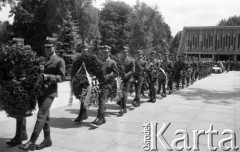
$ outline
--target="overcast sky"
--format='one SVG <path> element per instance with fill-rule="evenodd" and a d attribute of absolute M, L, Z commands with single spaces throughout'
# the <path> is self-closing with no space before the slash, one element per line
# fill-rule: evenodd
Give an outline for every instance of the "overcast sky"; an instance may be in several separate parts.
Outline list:
<path fill-rule="evenodd" d="M 151 6 L 158 6 L 159 10 L 165 18 L 165 22 L 170 26 L 173 36 L 179 31 L 183 29 L 184 26 L 214 26 L 222 19 L 230 17 L 235 15 L 240 16 L 240 0 L 140 0 Z M 11 8 L 4 8 L 0 14 L 0 20 L 7 20 L 7 13 Z M 106 0 L 95 0 L 94 5 L 100 7 Z M 121 0 L 132 6 L 136 3 L 136 0 Z"/>

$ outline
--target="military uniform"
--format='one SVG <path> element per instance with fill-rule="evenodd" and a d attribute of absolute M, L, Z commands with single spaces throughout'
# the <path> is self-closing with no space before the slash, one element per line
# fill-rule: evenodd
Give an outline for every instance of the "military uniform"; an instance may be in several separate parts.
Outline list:
<path fill-rule="evenodd" d="M 15 137 L 11 139 L 11 140 L 6 143 L 7 145 L 11 146 L 15 146 L 23 143 L 22 142 L 22 141 L 27 140 L 28 136 L 27 137 L 26 126 L 26 118 L 22 117 L 18 117 L 20 118 L 16 118 L 16 128 Z M 25 79 L 26 73 L 26 71 L 24 70 L 19 70 L 22 68 L 18 68 L 17 70 L 16 68 L 16 75 L 18 76 L 17 80 Z M 19 43 L 21 43 L 23 46 L 24 41 L 23 39 L 19 39 L 19 38 L 14 40 L 16 44 Z M 28 44 L 27 47 L 31 49 L 31 48 Z M 26 46 L 23 47 L 26 49 Z"/>
<path fill-rule="evenodd" d="M 133 102 L 133 106 L 137 107 L 140 106 L 140 98 L 142 87 L 142 86 L 144 79 L 144 74 L 146 70 L 147 66 L 147 62 L 143 59 L 141 58 L 139 58 L 135 60 L 135 70 L 134 77 L 136 81 L 135 92 L 136 95 L 135 96 L 134 101 L 136 102 Z M 142 55 L 143 53 L 140 49 L 138 52 L 139 55 Z"/>
<path fill-rule="evenodd" d="M 186 71 L 186 76 L 187 86 L 191 85 L 190 84 L 192 72 L 192 61 L 191 63 L 190 58 L 188 58 L 188 61 L 185 61 Z"/>
<path fill-rule="evenodd" d="M 115 79 L 118 75 L 117 65 L 115 61 L 114 61 L 109 57 L 105 59 L 104 63 L 106 70 L 106 75 L 104 77 L 105 80 L 103 84 L 101 84 L 100 88 L 99 101 L 99 105 L 98 114 L 97 118 L 93 121 L 93 125 L 94 124 L 100 125 L 106 122 L 104 114 L 106 109 L 105 104 L 108 100 L 108 96 L 110 92 L 113 88 L 114 82 L 115 84 Z M 103 51 L 111 51 L 107 49 L 106 49 Z"/>
<path fill-rule="evenodd" d="M 157 54 L 153 51 L 154 52 L 151 52 L 152 57 L 153 55 L 152 60 L 152 62 L 151 60 L 147 68 L 148 69 L 147 74 L 148 76 L 147 77 L 149 85 L 149 92 L 150 100 L 147 102 L 150 102 L 155 103 L 156 101 L 156 84 L 158 80 L 158 73 L 159 67 L 159 63 L 155 58 L 154 60 L 154 55 Z"/>
<path fill-rule="evenodd" d="M 126 56 L 123 62 L 123 66 L 122 64 L 124 70 L 122 71 L 124 72 L 122 77 L 123 85 L 123 91 L 122 89 L 123 96 L 120 101 L 119 104 L 120 105 L 122 109 L 119 112 L 119 114 L 123 115 L 124 114 L 127 112 L 126 108 L 126 104 L 128 97 L 128 95 L 132 79 L 133 76 L 135 72 L 135 63 L 134 59 L 131 58 L 127 55 L 128 53 L 129 48 L 128 47 L 124 47 L 124 50 L 123 48 L 122 53 L 126 55 Z"/>
<path fill-rule="evenodd" d="M 63 59 L 59 57 L 54 53 L 53 53 L 44 64 L 44 85 L 42 89 L 43 94 L 42 95 L 38 97 L 38 105 L 39 109 L 36 122 L 30 141 L 25 144 L 20 146 L 19 148 L 26 150 L 34 150 L 35 148 L 38 150 L 51 146 L 52 144 L 50 136 L 50 108 L 53 102 L 54 98 L 58 96 L 58 87 L 57 83 L 62 82 L 64 81 L 65 77 L 65 63 Z M 35 143 L 38 138 L 39 134 L 43 129 L 44 136 L 44 140 L 41 144 L 36 146 Z M 50 39 L 47 38 L 46 42 L 45 47 L 52 47 L 56 44 L 56 40 Z"/>
<path fill-rule="evenodd" d="M 180 57 L 179 55 L 178 60 L 175 64 L 176 72 L 175 78 L 177 91 L 178 89 L 179 91 L 180 86 L 180 82 L 183 76 L 184 65 L 183 61 L 179 60 L 183 57 L 181 55 Z"/>
<path fill-rule="evenodd" d="M 173 87 L 174 75 L 174 71 L 173 62 L 171 60 L 167 59 L 164 63 L 165 64 L 164 68 L 165 66 L 165 71 L 168 78 L 168 84 L 167 85 L 169 89 L 169 94 L 173 93 L 172 92 Z"/>

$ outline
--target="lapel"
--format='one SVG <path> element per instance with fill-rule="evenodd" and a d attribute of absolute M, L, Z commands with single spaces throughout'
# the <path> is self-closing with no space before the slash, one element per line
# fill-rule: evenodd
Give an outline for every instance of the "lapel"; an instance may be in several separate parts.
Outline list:
<path fill-rule="evenodd" d="M 51 64 L 52 64 L 55 59 L 57 58 L 57 55 L 55 55 L 47 61 L 44 66 L 46 67 Z"/>

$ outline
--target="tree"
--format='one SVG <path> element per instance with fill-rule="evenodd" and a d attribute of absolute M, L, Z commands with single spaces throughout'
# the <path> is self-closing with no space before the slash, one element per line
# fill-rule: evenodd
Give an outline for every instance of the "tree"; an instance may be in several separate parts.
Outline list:
<path fill-rule="evenodd" d="M 157 7 L 153 8 L 144 3 L 142 3 L 138 1 L 134 8 L 130 18 L 129 19 L 129 24 L 131 31 L 129 36 L 131 49 L 133 53 L 139 49 L 140 49 L 144 50 L 147 54 L 153 50 L 160 52 L 164 51 L 162 50 L 166 48 L 167 48 L 169 43 L 171 39 L 171 32 L 169 26 L 165 23 L 163 18 Z"/>
<path fill-rule="evenodd" d="M 112 53 L 115 54 L 124 46 L 129 44 L 128 37 L 129 30 L 130 30 L 128 26 L 128 20 L 132 9 L 130 6 L 123 2 L 119 1 L 107 1 L 104 5 L 103 9 L 101 10 L 100 15 L 99 29 L 102 37 L 101 40 L 101 44 L 104 45 L 109 45 L 112 49 Z"/>
<path fill-rule="evenodd" d="M 19 37 L 24 38 L 26 44 L 27 44 L 31 45 L 34 51 L 41 55 L 43 54 L 43 48 L 44 42 L 47 36 L 51 36 L 53 34 L 48 30 L 46 20 L 47 0 L 40 0 L 36 1 L 28 0 L 23 0 L 25 1 L 20 1 L 17 6 L 12 9 L 11 12 L 14 17 L 13 27 L 14 37 Z"/>
<path fill-rule="evenodd" d="M 222 19 L 218 24 L 218 26 L 239 26 L 240 24 L 240 16 L 236 16 L 236 15 L 232 17 L 230 17 L 226 20 L 227 19 Z"/>
<path fill-rule="evenodd" d="M 76 19 L 82 43 L 82 46 L 85 46 L 86 43 L 91 44 L 93 44 L 94 43 L 96 39 L 100 38 L 100 35 L 98 27 L 99 15 L 98 17 L 99 11 L 99 10 L 92 5 L 92 0 L 75 0 L 75 4 L 74 17 Z"/>
<path fill-rule="evenodd" d="M 58 33 L 58 42 L 60 43 L 61 49 L 61 50 L 68 51 L 72 52 L 72 53 L 76 51 L 76 47 L 79 39 L 78 28 L 75 22 L 72 18 L 71 12 L 69 10 L 65 12 L 67 13 L 66 14 L 63 18 L 62 24 L 63 25 L 59 26 L 59 30 L 60 29 Z"/>
<path fill-rule="evenodd" d="M 0 20 L 0 47 L 5 44 L 7 44 L 10 39 L 12 38 L 13 34 L 11 31 L 11 26 L 9 22 L 7 21 L 3 22 L 3 24 Z"/>
<path fill-rule="evenodd" d="M 170 50 L 171 53 L 176 54 L 177 54 L 178 49 L 179 47 L 182 34 L 182 31 L 181 31 L 177 33 L 173 39 L 171 43 Z"/>
<path fill-rule="evenodd" d="M 0 0 L 0 12 L 2 8 L 2 7 L 6 6 L 8 3 L 12 8 L 15 4 L 16 6 L 16 1 L 14 0 Z"/>

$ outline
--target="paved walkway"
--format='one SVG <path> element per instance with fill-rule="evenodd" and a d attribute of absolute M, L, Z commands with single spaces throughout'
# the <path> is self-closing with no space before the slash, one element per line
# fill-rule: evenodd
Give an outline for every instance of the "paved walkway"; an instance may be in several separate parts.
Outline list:
<path fill-rule="evenodd" d="M 69 89 L 68 84 L 61 84 L 60 91 L 60 96 L 55 103 L 51 111 L 51 134 L 53 142 L 52 147 L 40 151 L 45 152 L 138 152 L 142 151 L 143 141 L 142 125 L 146 122 L 159 122 L 159 131 L 163 123 L 172 123 L 164 135 L 169 144 L 176 138 L 183 137 L 174 134 L 177 129 L 184 129 L 189 133 L 190 145 L 193 146 L 193 130 L 208 130 L 211 123 L 214 128 L 219 131 L 219 136 L 214 135 L 213 145 L 218 147 L 218 141 L 230 135 L 221 135 L 224 129 L 230 129 L 236 132 L 237 136 L 237 145 L 240 146 L 240 72 L 231 72 L 218 75 L 213 75 L 199 81 L 193 85 L 183 90 L 176 92 L 164 99 L 159 98 L 155 104 L 147 103 L 147 99 L 141 99 L 142 103 L 140 107 L 135 109 L 131 105 L 132 96 L 130 97 L 128 107 L 128 113 L 122 117 L 118 116 L 119 106 L 112 102 L 107 103 L 107 112 L 106 117 L 107 123 L 98 127 L 90 123 L 95 119 L 97 107 L 95 106 L 90 107 L 89 119 L 78 125 L 73 123 L 74 118 L 77 116 L 80 104 L 76 100 L 72 107 L 68 107 L 67 104 L 69 97 Z M 14 119 L 9 119 L 4 116 L 4 112 L 0 112 L 0 152 L 23 152 L 16 147 L 9 148 L 4 144 L 7 140 L 14 136 L 15 130 L 15 123 Z M 208 152 L 207 141 L 207 136 L 200 136 L 200 152 Z M 31 135 L 36 118 L 36 114 L 27 119 L 28 135 Z M 158 151 L 165 151 L 162 145 L 158 141 Z M 43 138 L 42 133 L 37 143 L 41 142 Z"/>

